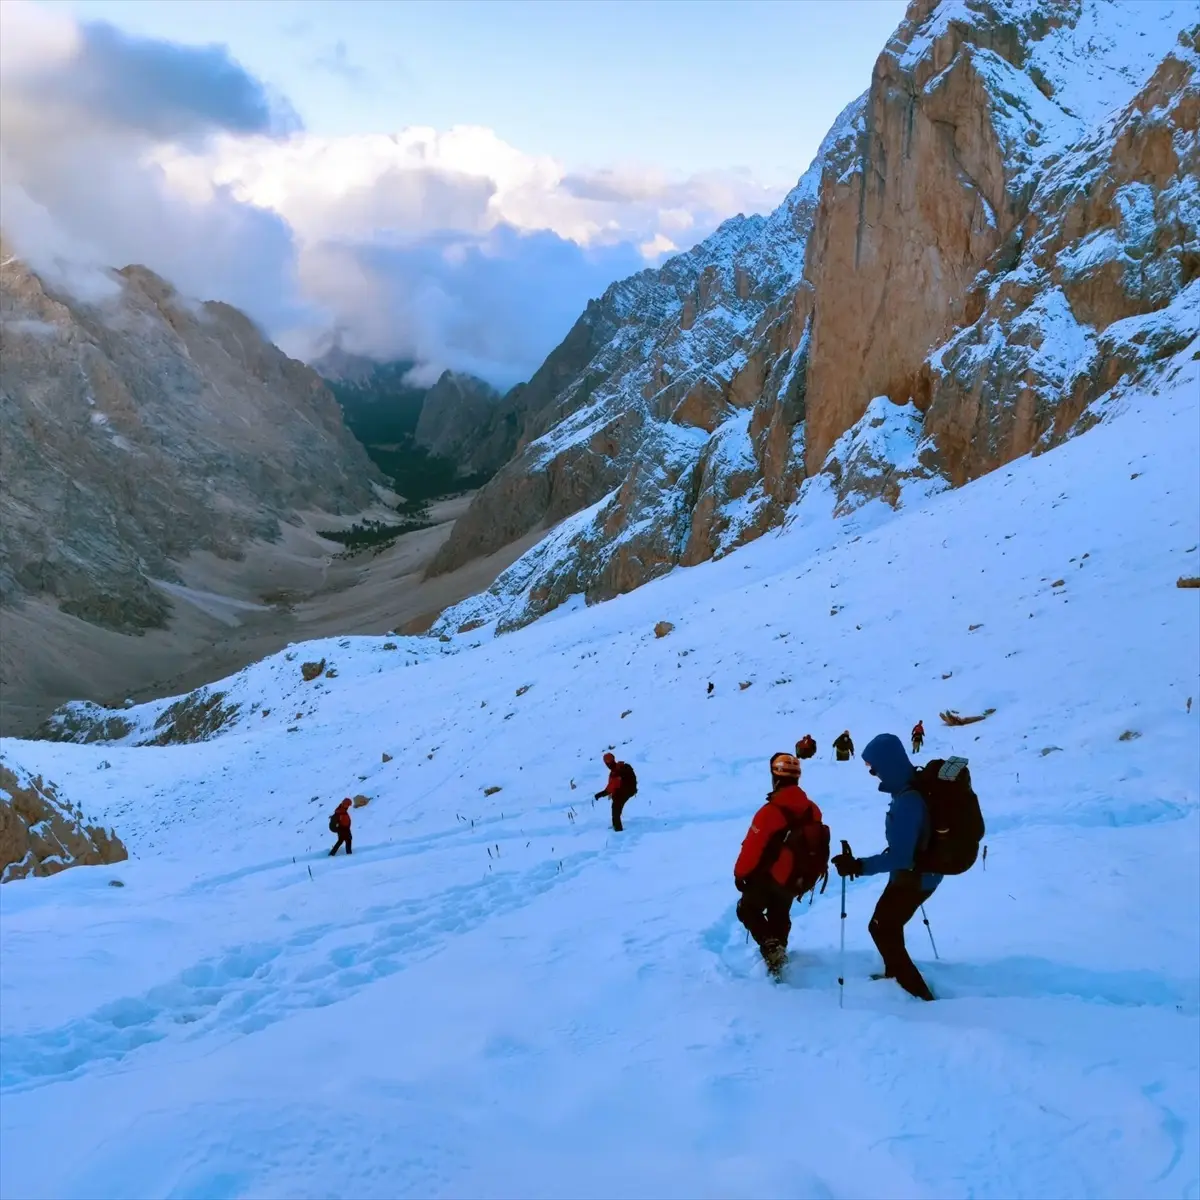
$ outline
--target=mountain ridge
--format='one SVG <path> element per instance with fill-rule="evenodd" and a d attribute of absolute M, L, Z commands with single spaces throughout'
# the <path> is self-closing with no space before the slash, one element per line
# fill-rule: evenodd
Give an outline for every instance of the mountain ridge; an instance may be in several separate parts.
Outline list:
<path fill-rule="evenodd" d="M 610 286 L 585 312 L 531 380 L 504 398 L 522 428 L 515 455 L 479 493 L 429 567 L 431 577 L 539 527 L 552 539 L 531 551 L 469 616 L 507 630 L 544 614 L 574 595 L 604 601 L 675 567 L 717 557 L 784 522 L 804 483 L 824 472 L 834 446 L 880 396 L 919 412 L 924 465 L 955 485 L 1069 435 L 1090 403 L 1190 340 L 1200 205 L 1188 181 L 1200 172 L 1196 133 L 1196 30 L 1188 4 L 1125 7 L 1101 0 L 1054 5 L 1037 0 L 918 0 L 880 54 L 867 92 L 844 110 L 796 188 L 769 217 L 734 217 L 692 250 Z M 1165 201 L 1149 223 L 1160 233 L 1126 251 L 1163 266 L 1153 296 L 1130 273 L 1098 285 L 1082 280 L 1065 303 L 1070 322 L 1048 315 L 1058 281 L 1046 262 L 1048 229 L 1057 228 L 1056 255 L 1114 223 L 1115 188 L 1096 188 L 1101 175 L 1144 185 Z M 1072 357 L 1067 344 L 1038 358 L 1031 345 L 1051 342 L 1070 325 L 1095 321 L 1095 334 L 1076 333 L 1076 342 L 1100 346 L 1107 328 L 1156 310 L 1174 331 L 1123 345 L 1117 370 L 1099 354 L 1050 370 L 1050 357 Z M 985 313 L 992 354 L 965 350 Z M 1087 309 L 1084 293 L 1099 286 L 1107 299 Z M 1139 143 L 1131 127 L 1159 131 Z M 454 633 L 454 611 L 437 628 Z"/>

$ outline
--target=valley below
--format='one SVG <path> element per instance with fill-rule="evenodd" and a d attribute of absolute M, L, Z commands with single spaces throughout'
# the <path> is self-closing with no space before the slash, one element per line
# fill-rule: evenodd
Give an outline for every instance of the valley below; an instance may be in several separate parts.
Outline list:
<path fill-rule="evenodd" d="M 0 608 L 0 736 L 30 736 L 57 705 L 79 698 L 119 708 L 127 698 L 139 703 L 181 693 L 221 678 L 296 641 L 336 635 L 425 631 L 442 610 L 484 589 L 542 536 L 542 529 L 449 573 L 425 579 L 426 567 L 448 539 L 457 519 L 471 502 L 472 492 L 434 502 L 429 507 L 430 526 L 403 534 L 378 553 L 367 550 L 350 555 L 318 532 L 348 527 L 360 519 L 395 520 L 395 514 L 383 508 L 349 516 L 307 511 L 286 525 L 277 542 L 252 542 L 239 562 L 201 551 L 176 564 L 182 582 L 156 584 L 173 608 L 165 629 L 150 629 L 139 635 L 121 634 L 70 616 L 46 599 L 32 599 L 17 608 Z"/>

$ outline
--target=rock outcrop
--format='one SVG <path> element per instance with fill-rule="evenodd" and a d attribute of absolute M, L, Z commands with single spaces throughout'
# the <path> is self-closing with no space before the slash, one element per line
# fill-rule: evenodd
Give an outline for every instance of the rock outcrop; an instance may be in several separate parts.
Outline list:
<path fill-rule="evenodd" d="M 415 443 L 435 456 L 456 461 L 461 475 L 492 474 L 506 462 L 515 448 L 515 423 L 505 422 L 499 413 L 500 394 L 486 382 L 468 374 L 446 371 L 425 394 L 414 436 Z"/>
<path fill-rule="evenodd" d="M 175 561 L 198 549 L 236 560 L 251 539 L 273 540 L 296 509 L 361 510 L 373 502 L 378 473 L 343 425 L 338 406 L 315 373 L 271 346 L 241 312 L 220 303 L 193 304 L 143 267 L 130 267 L 110 275 L 111 294 L 88 302 L 48 287 L 5 248 L 0 273 L 0 451 L 5 471 L 0 503 L 0 604 L 14 604 L 29 596 L 50 597 L 70 615 L 122 633 L 165 624 L 171 601 L 155 581 L 179 582 Z"/>
<path fill-rule="evenodd" d="M 891 504 L 948 480 L 958 484 L 1087 426 L 1096 400 L 1197 337 L 1200 168 L 1197 158 L 1196 9 L 1184 0 L 1140 6 L 1101 0 L 916 0 L 877 61 L 867 94 L 844 111 L 798 186 L 769 218 L 735 218 L 691 251 L 613 286 L 587 310 L 533 379 L 502 402 L 521 429 L 516 456 L 480 493 L 428 570 L 437 574 L 541 527 L 548 535 L 485 594 L 448 612 L 434 632 L 520 626 L 574 596 L 593 602 L 629 590 L 674 567 L 713 558 L 781 523 L 807 480 L 831 480 L 842 514 L 871 497 Z"/>
<path fill-rule="evenodd" d="M 521 405 L 517 399 L 505 404 L 499 392 L 485 381 L 466 373 L 445 371 L 431 387 L 413 382 L 418 364 L 405 360 L 378 362 L 334 347 L 313 362 L 313 366 L 333 388 L 350 428 L 370 452 L 383 451 L 380 460 L 385 469 L 395 469 L 397 486 L 404 490 L 404 464 L 387 457 L 408 442 L 428 454 L 450 463 L 459 477 L 472 478 L 494 474 L 512 455 L 519 441 Z"/>
<path fill-rule="evenodd" d="M 55 785 L 29 773 L 18 765 L 0 761 L 0 883 L 31 876 L 47 876 L 74 866 L 114 863 L 128 858 L 127 850 L 115 833 L 98 825 L 88 824 L 81 810 L 74 807 L 60 795 Z"/>
<path fill-rule="evenodd" d="M 797 186 L 770 217 L 735 217 L 689 252 L 614 285 L 585 311 L 568 336 L 528 384 L 505 397 L 505 407 L 518 418 L 522 432 L 518 453 L 480 493 L 430 567 L 430 574 L 450 570 L 539 526 L 549 527 L 602 502 L 588 521 L 573 523 L 579 554 L 552 555 L 565 572 L 545 581 L 527 615 L 534 616 L 566 595 L 584 590 L 591 600 L 620 593 L 682 562 L 697 562 L 723 553 L 779 521 L 799 486 L 791 438 L 804 410 L 805 327 L 812 299 L 802 280 L 805 249 L 825 168 L 840 172 L 854 155 L 862 101 L 849 105 Z"/>

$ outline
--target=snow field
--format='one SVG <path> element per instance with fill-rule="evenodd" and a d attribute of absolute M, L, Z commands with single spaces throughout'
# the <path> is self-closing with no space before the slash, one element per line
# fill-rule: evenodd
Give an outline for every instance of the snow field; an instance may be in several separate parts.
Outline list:
<path fill-rule="evenodd" d="M 1168 389 L 1134 398 L 1109 421 L 1058 450 L 892 513 L 878 501 L 835 523 L 820 485 L 811 488 L 786 531 L 592 609 L 569 611 L 484 643 L 334 638 L 249 667 L 227 685 L 242 710 L 235 727 L 206 744 L 159 749 L 4 742 L 0 749 L 115 825 L 135 859 L 0 889 L 0 1194 L 7 1196 L 1200 1196 L 1200 612 L 1175 577 L 1198 572 L 1200 384 L 1192 362 Z M 989 822 L 987 867 L 947 881 L 927 906 L 941 961 L 917 919 L 907 941 L 940 1001 L 924 1006 L 882 981 L 865 927 L 882 879 L 849 884 L 845 1008 L 838 1010 L 839 884 L 793 912 L 792 959 L 784 985 L 771 985 L 734 914 L 733 857 L 767 786 L 767 758 L 812 731 L 821 747 L 801 780 L 833 829 L 863 854 L 881 848 L 884 802 L 861 763 L 834 764 L 829 742 L 848 726 L 859 748 L 877 731 L 906 732 L 920 716 L 929 734 L 923 757 L 966 754 Z M 641 785 L 620 836 L 608 831 L 600 755 L 610 744 L 636 765 Z M 353 859 L 328 859 L 327 815 L 339 798 L 361 792 Z M 937 711 L 997 712 L 979 725 L 945 728 Z M 324 656 L 339 674 L 304 685 L 299 663 Z"/>

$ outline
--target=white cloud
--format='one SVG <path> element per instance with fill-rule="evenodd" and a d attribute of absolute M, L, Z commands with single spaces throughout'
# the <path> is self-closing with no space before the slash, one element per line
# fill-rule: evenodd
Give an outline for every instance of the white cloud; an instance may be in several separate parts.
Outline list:
<path fill-rule="evenodd" d="M 381 357 L 411 357 L 429 372 L 450 365 L 508 385 L 531 374 L 583 309 L 610 282 L 699 239 L 734 212 L 771 209 L 782 195 L 736 172 L 672 179 L 653 169 L 625 166 L 588 173 L 572 172 L 552 157 L 525 154 L 485 127 L 409 128 L 393 134 L 319 138 L 298 130 L 292 113 L 218 47 L 194 48 L 128 37 L 107 24 L 78 24 L 21 0 L 5 0 L 0 117 L 4 233 L 17 251 L 64 286 L 80 287 L 80 267 L 143 262 L 190 294 L 226 300 L 243 308 L 290 352 L 309 353 L 335 329 L 346 348 Z"/>

